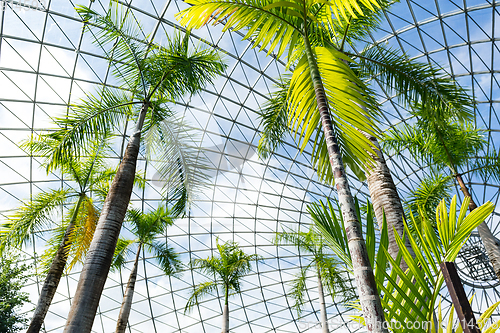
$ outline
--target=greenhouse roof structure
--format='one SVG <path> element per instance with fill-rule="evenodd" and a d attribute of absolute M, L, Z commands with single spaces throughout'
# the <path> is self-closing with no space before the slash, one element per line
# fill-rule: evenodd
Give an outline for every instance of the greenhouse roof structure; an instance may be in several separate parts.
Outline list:
<path fill-rule="evenodd" d="M 245 252 L 258 254 L 264 259 L 253 264 L 251 273 L 243 278 L 241 293 L 229 298 L 231 331 L 239 332 L 315 332 L 320 316 L 314 275 L 309 276 L 304 311 L 299 317 L 289 296 L 290 285 L 302 266 L 307 266 L 312 257 L 291 246 L 277 246 L 273 240 L 277 232 L 287 229 L 307 231 L 312 223 L 307 204 L 336 197 L 335 188 L 320 181 L 311 163 L 312 143 L 301 154 L 291 136 L 268 158 L 259 157 L 257 150 L 261 130 L 259 112 L 279 82 L 278 77 L 287 72 L 285 60 L 259 51 L 252 40 L 244 40 L 241 32 L 223 31 L 223 23 L 191 31 L 190 44 L 217 48 L 228 65 L 224 74 L 200 94 L 185 96 L 172 107 L 191 130 L 193 143 L 199 147 L 199 158 L 206 163 L 206 184 L 197 194 L 187 215 L 168 227 L 165 238 L 185 262 L 217 253 L 216 241 L 236 241 Z M 58 171 L 47 173 L 41 158 L 31 156 L 23 141 L 54 128 L 53 120 L 68 114 L 68 107 L 103 86 L 116 86 L 106 55 L 93 40 L 74 7 L 84 4 L 103 14 L 109 5 L 107 0 L 1 0 L 0 21 L 0 222 L 6 221 L 24 201 L 43 191 L 75 185 Z M 351 45 L 352 53 L 361 52 L 365 45 L 379 44 L 404 52 L 409 58 L 430 64 L 446 72 L 475 97 L 475 127 L 483 129 L 489 153 L 500 150 L 500 62 L 500 13 L 496 1 L 456 0 L 399 1 L 384 12 L 379 28 L 373 31 L 364 45 Z M 185 313 L 184 308 L 194 285 L 208 278 L 201 273 L 185 268 L 181 275 L 167 277 L 159 268 L 151 253 L 144 251 L 141 255 L 134 301 L 127 332 L 220 332 L 220 318 L 224 306 L 222 296 L 217 292 L 204 299 L 190 312 Z M 499 282 L 486 259 L 477 235 L 473 234 L 456 261 L 468 295 L 476 294 L 471 306 L 482 311 L 500 299 Z M 163 45 L 177 31 L 185 32 L 174 16 L 189 5 L 179 0 L 120 0 L 142 26 L 144 37 Z M 114 331 L 131 264 L 109 274 L 93 326 L 93 333 Z M 431 171 L 428 166 L 417 164 L 406 150 L 385 156 L 401 198 L 405 199 Z M 62 279 L 44 325 L 45 332 L 62 332 L 75 291 L 82 265 L 78 264 Z M 162 187 L 165 183 L 153 161 L 148 161 L 141 150 L 138 167 L 146 182 L 144 188 L 134 190 L 131 201 L 133 207 L 146 211 L 156 208 L 162 198 Z M 398 103 L 397 97 L 377 84 L 379 77 L 375 76 L 369 81 L 381 106 L 378 124 L 382 132 L 414 120 L 406 108 Z M 471 177 L 465 174 L 464 179 L 477 203 L 489 201 L 499 205 L 500 184 L 491 178 Z M 352 322 L 353 311 L 329 298 L 327 305 L 328 318 L 337 332 L 363 332 L 364 328 Z M 49 236 L 48 230 L 39 230 L 22 250 L 25 260 L 39 267 L 40 259 Z M 114 140 L 106 160 L 110 166 L 117 166 L 123 155 L 124 146 L 132 132 L 132 126 L 124 126 Z M 33 275 L 23 290 L 28 292 L 32 303 L 22 307 L 29 317 L 37 299 L 43 280 Z M 362 202 L 370 197 L 367 184 L 350 177 L 351 190 Z M 486 221 L 495 236 L 500 238 L 499 207 Z M 450 305 L 449 294 L 443 289 L 443 304 Z M 463 196 L 457 184 L 452 190 L 462 201 Z M 67 214 L 67 207 L 61 207 L 61 214 Z M 498 309 L 493 318 L 500 319 Z M 131 234 L 125 224 L 125 234 Z"/>

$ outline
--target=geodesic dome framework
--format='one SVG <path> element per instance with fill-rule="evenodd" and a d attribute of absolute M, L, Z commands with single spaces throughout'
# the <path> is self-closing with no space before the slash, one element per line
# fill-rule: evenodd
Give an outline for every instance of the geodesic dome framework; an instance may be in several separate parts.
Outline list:
<path fill-rule="evenodd" d="M 284 64 L 253 49 L 251 41 L 243 41 L 240 33 L 222 32 L 221 24 L 192 32 L 192 43 L 207 43 L 222 50 L 229 66 L 224 76 L 202 94 L 179 101 L 175 109 L 199 134 L 196 140 L 209 164 L 207 188 L 200 193 L 187 218 L 178 221 L 168 229 L 167 240 L 180 254 L 185 263 L 194 258 L 204 258 L 214 252 L 216 239 L 237 241 L 247 253 L 259 253 L 265 260 L 253 266 L 253 272 L 244 278 L 242 293 L 230 299 L 231 329 L 240 332 L 293 332 L 314 331 L 319 315 L 318 296 L 312 275 L 308 287 L 306 308 L 301 318 L 291 309 L 292 301 L 285 296 L 299 266 L 307 264 L 310 257 L 291 247 L 276 247 L 272 242 L 275 233 L 285 227 L 307 231 L 310 222 L 306 209 L 308 203 L 335 195 L 334 189 L 319 182 L 310 164 L 310 146 L 301 156 L 291 140 L 265 161 L 256 155 L 259 121 L 257 112 L 271 91 L 278 75 L 284 73 Z M 114 85 L 105 57 L 88 33 L 82 34 L 83 25 L 73 8 L 78 3 L 65 0 L 15 1 L 2 1 L 0 36 L 0 147 L 0 187 L 2 195 L 0 211 L 4 219 L 25 199 L 43 190 L 71 185 L 59 174 L 47 174 L 40 167 L 40 161 L 19 147 L 19 142 L 49 128 L 53 117 L 66 114 L 68 106 L 103 84 Z M 386 13 L 380 29 L 372 34 L 369 43 L 384 43 L 403 50 L 410 56 L 444 68 L 477 98 L 476 125 L 487 130 L 488 149 L 497 150 L 499 126 L 496 110 L 499 106 L 496 58 L 500 55 L 497 42 L 499 16 L 495 2 L 428 0 L 423 2 L 409 1 L 396 4 Z M 187 270 L 180 278 L 163 276 L 149 253 L 143 253 L 130 321 L 130 332 L 212 332 L 218 330 L 223 306 L 217 294 L 203 301 L 190 314 L 184 314 L 184 307 L 193 284 L 205 279 L 201 274 Z M 180 1 L 133 0 L 125 3 L 143 27 L 145 35 L 160 43 L 180 27 L 173 16 L 187 4 Z M 94 332 L 108 332 L 114 329 L 129 269 L 124 269 L 109 276 L 93 328 Z M 46 320 L 46 332 L 62 331 L 79 275 L 78 267 L 64 278 Z M 401 195 L 405 198 L 428 171 L 415 164 L 404 152 L 396 156 L 388 156 L 388 162 Z M 133 192 L 132 204 L 147 211 L 159 203 L 162 182 L 153 166 L 143 159 L 139 166 L 149 180 L 144 190 Z M 483 309 L 500 298 L 494 277 L 485 283 L 475 281 L 481 278 L 469 273 L 468 294 L 476 293 L 473 305 L 474 309 Z M 380 125 L 382 130 L 408 120 L 408 113 L 389 95 L 379 87 L 373 82 L 383 109 Z M 477 203 L 491 201 L 498 205 L 498 185 L 489 179 L 465 178 Z M 329 299 L 328 316 L 341 332 L 356 331 L 357 327 L 342 325 L 350 320 L 347 310 Z M 41 252 L 48 233 L 39 232 L 25 252 L 32 262 Z M 117 165 L 121 155 L 121 146 L 131 132 L 124 128 L 109 158 L 110 165 Z M 353 192 L 360 197 L 368 196 L 367 186 L 350 177 Z M 26 287 L 35 303 L 40 282 L 34 277 Z M 103 13 L 107 7 L 107 0 L 84 3 Z M 488 222 L 494 234 L 499 234 L 497 212 Z"/>

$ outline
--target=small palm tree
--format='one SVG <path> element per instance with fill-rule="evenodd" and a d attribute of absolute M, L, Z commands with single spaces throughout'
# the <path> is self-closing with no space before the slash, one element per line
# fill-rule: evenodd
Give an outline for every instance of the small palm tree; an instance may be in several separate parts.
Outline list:
<path fill-rule="evenodd" d="M 313 269 L 316 271 L 318 282 L 318 290 L 320 306 L 322 333 L 329 333 L 328 326 L 323 284 L 327 286 L 329 292 L 332 296 L 341 294 L 344 299 L 350 299 L 353 295 L 352 287 L 348 287 L 348 279 L 339 269 L 340 262 L 331 255 L 325 253 L 326 246 L 321 236 L 311 228 L 308 232 L 292 231 L 288 232 L 284 231 L 277 234 L 275 241 L 279 244 L 293 246 L 299 249 L 303 254 L 312 254 L 312 258 L 309 264 L 301 267 L 301 271 L 297 275 L 295 279 L 292 283 L 292 288 L 291 295 L 295 302 L 294 307 L 300 317 L 304 303 L 304 294 L 306 291 L 306 279 L 308 270 Z"/>
<path fill-rule="evenodd" d="M 62 223 L 54 228 L 52 238 L 48 241 L 49 247 L 43 256 L 45 265 L 48 269 L 47 275 L 27 333 L 34 333 L 39 332 L 56 291 L 61 277 L 65 269 L 69 271 L 78 262 L 83 262 L 93 236 L 96 227 L 100 209 L 96 207 L 90 193 L 103 200 L 107 192 L 108 183 L 117 171 L 106 167 L 103 163 L 102 144 L 96 146 L 89 156 L 80 160 L 69 159 L 58 163 L 57 167 L 63 174 L 66 181 L 70 186 L 60 189 L 43 192 L 35 196 L 18 209 L 0 228 L 0 247 L 3 249 L 10 246 L 21 247 L 23 243 L 29 242 L 33 234 L 48 227 L 53 227 L 52 215 L 56 215 L 62 205 L 69 205 L 68 215 L 63 217 Z M 32 141 L 29 145 L 37 152 L 49 149 L 46 145 L 52 141 Z M 67 266 L 68 258 L 72 259 Z"/>
<path fill-rule="evenodd" d="M 156 153 L 156 161 L 164 179 L 168 179 L 168 198 L 190 199 L 194 184 L 204 180 L 203 173 L 195 170 L 198 165 L 197 151 L 187 149 L 186 142 L 191 136 L 179 123 L 168 105 L 186 94 L 198 93 L 206 85 L 211 83 L 226 67 L 215 50 L 192 50 L 189 46 L 189 33 L 183 37 L 179 35 L 169 40 L 167 46 L 156 45 L 144 33 L 130 9 L 112 1 L 104 15 L 82 5 L 76 8 L 88 28 L 94 35 L 96 44 L 102 48 L 110 63 L 110 68 L 119 88 L 104 86 L 94 95 L 89 94 L 87 98 L 71 108 L 68 115 L 57 120 L 60 129 L 50 134 L 59 139 L 60 145 L 49 151 L 52 163 L 67 156 L 78 156 L 105 132 L 113 133 L 116 129 L 126 127 L 127 122 L 136 122 L 100 214 L 98 226 L 83 268 L 67 320 L 64 332 L 90 332 L 115 250 L 124 218 L 129 205 L 138 158 L 142 140 L 147 142 L 145 152 L 150 162 Z"/>
<path fill-rule="evenodd" d="M 252 261 L 257 261 L 262 260 L 260 256 L 256 254 L 249 255 L 239 248 L 237 243 L 229 241 L 221 245 L 217 239 L 217 248 L 219 253 L 219 257 L 212 256 L 206 259 L 194 259 L 191 264 L 193 268 L 202 272 L 208 275 L 213 275 L 215 279 L 201 283 L 195 286 L 193 291 L 185 307 L 185 313 L 191 310 L 204 297 L 215 291 L 220 287 L 224 296 L 224 305 L 222 325 L 222 333 L 229 333 L 229 307 L 228 300 L 230 295 L 241 292 L 241 278 L 250 272 Z"/>
<path fill-rule="evenodd" d="M 131 308 L 137 274 L 139 258 L 142 249 L 146 250 L 154 254 L 161 268 L 166 275 L 173 275 L 179 272 L 182 266 L 177 254 L 172 247 L 168 247 L 166 242 L 157 240 L 156 237 L 160 235 L 165 235 L 167 226 L 172 225 L 174 216 L 164 206 L 160 206 L 154 211 L 147 213 L 143 213 L 139 210 L 135 209 L 128 209 L 126 221 L 130 222 L 132 226 L 132 233 L 137 237 L 132 240 L 126 240 L 120 239 L 117 245 L 115 259 L 113 266 L 115 267 L 123 264 L 127 255 L 132 251 L 130 247 L 137 246 L 134 263 L 129 278 L 120 311 L 115 333 L 121 333 L 125 332 Z"/>

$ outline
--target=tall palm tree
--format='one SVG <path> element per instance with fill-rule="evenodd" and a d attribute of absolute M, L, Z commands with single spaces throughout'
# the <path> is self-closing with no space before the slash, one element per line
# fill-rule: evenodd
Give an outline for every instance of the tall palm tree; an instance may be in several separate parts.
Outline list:
<path fill-rule="evenodd" d="M 126 220 L 132 224 L 132 233 L 137 237 L 132 240 L 124 240 L 120 239 L 117 246 L 114 266 L 124 262 L 127 254 L 132 251 L 130 247 L 137 246 L 134 263 L 129 278 L 120 311 L 115 332 L 120 333 L 125 332 L 131 308 L 137 274 L 139 258 L 142 248 L 153 253 L 161 268 L 166 275 L 174 275 L 181 269 L 182 265 L 177 254 L 172 247 L 168 247 L 166 242 L 160 241 L 154 238 L 160 235 L 165 235 L 167 226 L 172 225 L 174 216 L 172 216 L 171 212 L 163 206 L 159 206 L 156 210 L 148 213 L 143 213 L 139 210 L 135 209 L 129 209 Z"/>
<path fill-rule="evenodd" d="M 190 50 L 188 34 L 183 38 L 179 36 L 170 39 L 166 47 L 155 44 L 143 35 L 141 28 L 130 11 L 111 0 L 108 10 L 102 15 L 87 7 L 79 5 L 76 9 L 94 36 L 96 42 L 110 59 L 110 66 L 120 89 L 104 86 L 95 95 L 91 95 L 72 108 L 68 116 L 58 119 L 60 129 L 50 134 L 60 139 L 61 144 L 50 152 L 52 163 L 68 155 L 79 156 L 101 132 L 112 132 L 117 128 L 126 128 L 127 121 L 135 121 L 135 125 L 116 175 L 114 178 L 100 214 L 98 226 L 81 273 L 64 332 L 90 332 L 101 295 L 109 270 L 123 221 L 129 204 L 142 135 L 147 142 L 146 153 L 157 153 L 161 171 L 170 186 L 167 190 L 170 199 L 176 196 L 186 199 L 193 189 L 190 184 L 204 176 L 193 169 L 198 165 L 195 152 L 187 150 L 184 143 L 190 134 L 175 125 L 173 113 L 168 107 L 169 103 L 184 95 L 198 92 L 226 69 L 215 50 Z"/>
<path fill-rule="evenodd" d="M 454 177 L 464 195 L 470 198 L 469 209 L 471 213 L 477 206 L 463 180 L 462 175 L 467 172 L 468 163 L 472 161 L 471 173 L 493 177 L 498 180 L 498 173 L 500 169 L 500 158 L 495 154 L 481 156 L 481 152 L 486 150 L 486 142 L 482 135 L 483 131 L 475 128 L 471 124 L 452 117 L 441 117 L 437 118 L 435 110 L 420 106 L 414 113 L 418 120 L 414 124 L 401 126 L 389 132 L 383 144 L 388 148 L 397 151 L 408 148 L 416 161 L 421 161 L 437 170 L 449 170 L 452 177 Z M 483 222 L 477 228 L 496 275 L 500 280 L 500 243 L 493 235 L 487 224 Z"/>
<path fill-rule="evenodd" d="M 32 318 L 27 333 L 34 333 L 39 332 L 65 269 L 69 271 L 78 262 L 82 262 L 87 252 L 95 230 L 99 213 L 91 194 L 103 200 L 106 194 L 108 181 L 113 177 L 116 171 L 105 166 L 103 162 L 103 144 L 97 144 L 87 157 L 78 160 L 70 159 L 58 162 L 57 167 L 62 173 L 66 181 L 70 186 L 60 189 L 42 192 L 23 204 L 0 228 L 0 245 L 2 249 L 10 246 L 19 247 L 30 240 L 33 234 L 46 228 L 51 228 L 54 223 L 51 216 L 55 216 L 62 205 L 69 205 L 68 215 L 63 217 L 63 222 L 55 227 L 52 238 L 48 242 L 50 246 L 44 254 L 43 258 L 48 271 Z M 34 153 L 49 149 L 55 142 L 41 135 L 37 140 L 28 143 Z M 72 258 L 68 265 L 68 258 Z"/>
<path fill-rule="evenodd" d="M 277 244 L 290 245 L 295 247 L 305 254 L 312 254 L 312 259 L 308 265 L 302 266 L 300 271 L 292 283 L 292 288 L 291 295 L 295 301 L 294 306 L 298 314 L 301 314 L 304 301 L 304 294 L 306 290 L 306 283 L 307 271 L 311 269 L 315 269 L 317 276 L 321 318 L 321 327 L 323 333 L 329 333 L 327 318 L 326 305 L 324 294 L 324 285 L 326 285 L 329 292 L 332 296 L 340 294 L 345 299 L 350 299 L 352 296 L 352 288 L 348 288 L 346 277 L 340 272 L 339 267 L 340 262 L 331 255 L 325 253 L 325 245 L 321 236 L 311 228 L 308 232 L 292 231 L 285 231 L 278 233 L 275 240 Z"/>
<path fill-rule="evenodd" d="M 217 239 L 216 245 L 219 253 L 219 257 L 212 256 L 205 259 L 194 259 L 191 264 L 193 268 L 199 270 L 205 274 L 214 276 L 214 280 L 206 281 L 195 286 L 193 291 L 185 307 L 185 313 L 193 308 L 204 297 L 220 288 L 224 295 L 224 305 L 222 323 L 222 333 L 229 333 L 229 306 L 228 299 L 232 294 L 241 292 L 241 278 L 250 272 L 252 261 L 257 261 L 262 260 L 260 256 L 256 254 L 249 255 L 239 248 L 237 243 L 229 241 L 220 245 Z"/>
<path fill-rule="evenodd" d="M 345 218 L 351 252 L 355 266 L 354 274 L 359 293 L 362 300 L 362 308 L 369 331 L 386 332 L 380 299 L 374 279 L 373 272 L 367 257 L 365 244 L 358 219 L 355 213 L 354 202 L 349 186 L 340 150 L 351 159 L 368 164 L 374 152 L 370 143 L 359 130 L 375 135 L 377 131 L 371 116 L 376 104 L 364 84 L 354 73 L 348 65 L 352 59 L 334 48 L 328 46 L 312 46 L 310 37 L 316 30 L 333 25 L 333 16 L 347 18 L 347 14 L 363 16 L 363 11 L 360 6 L 373 10 L 379 3 L 370 0 L 352 1 L 343 0 L 332 2 L 305 0 L 290 2 L 279 2 L 268 0 L 190 0 L 191 7 L 181 12 L 177 16 L 181 23 L 189 28 L 198 28 L 211 22 L 225 21 L 224 31 L 230 28 L 237 30 L 248 28 L 245 38 L 253 38 L 255 46 L 260 45 L 260 49 L 268 48 L 268 55 L 275 50 L 279 58 L 288 47 L 289 64 L 295 66 L 288 93 L 289 97 L 289 121 L 302 143 L 301 149 L 305 148 L 316 129 L 318 122 L 322 124 L 323 133 L 328 159 L 331 164 L 342 212 Z M 331 114 L 330 107 L 335 111 Z"/>
<path fill-rule="evenodd" d="M 330 31 L 314 31 L 315 42 L 321 45 L 328 44 L 357 61 L 350 63 L 356 74 L 364 80 L 376 77 L 376 82 L 389 94 L 395 94 L 401 104 L 411 107 L 413 103 L 420 101 L 435 105 L 439 109 L 448 108 L 450 112 L 464 113 L 471 108 L 472 101 L 461 87 L 453 81 L 426 64 L 410 60 L 405 55 L 384 47 L 369 45 L 361 52 L 357 53 L 347 50 L 348 45 L 360 45 L 369 38 L 368 33 L 379 25 L 379 16 L 392 5 L 392 1 L 379 1 L 381 8 L 374 11 L 364 9 L 364 15 L 356 18 L 349 14 L 347 21 L 334 26 L 333 39 L 329 38 Z M 379 228 L 382 228 L 384 214 L 390 230 L 395 230 L 402 237 L 404 229 L 404 211 L 395 185 L 376 136 L 363 132 L 367 139 L 371 142 L 373 150 L 373 162 L 366 165 L 361 164 L 344 154 L 344 160 L 360 181 L 367 181 Z M 278 84 L 278 88 L 261 112 L 263 129 L 258 151 L 264 158 L 282 143 L 284 135 L 293 129 L 289 126 L 288 98 L 287 93 L 290 88 L 290 80 L 285 77 Z M 312 153 L 312 162 L 321 180 L 334 184 L 333 174 L 329 161 L 324 137 L 318 134 Z M 395 259 L 400 251 L 392 231 L 389 235 L 389 253 Z M 408 240 L 404 241 L 409 252 L 413 251 Z M 400 264 L 403 270 L 408 269 L 404 259 Z M 316 37 L 319 33 L 324 33 L 320 38 Z"/>

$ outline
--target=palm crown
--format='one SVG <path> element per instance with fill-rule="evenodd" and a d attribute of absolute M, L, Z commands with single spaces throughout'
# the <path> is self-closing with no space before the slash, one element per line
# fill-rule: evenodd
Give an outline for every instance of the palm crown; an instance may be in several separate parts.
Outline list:
<path fill-rule="evenodd" d="M 185 307 L 185 311 L 189 311 L 195 305 L 205 296 L 215 291 L 220 285 L 225 295 L 225 304 L 230 294 L 240 292 L 241 281 L 242 277 L 249 273 L 251 269 L 251 262 L 261 260 L 260 256 L 256 254 L 248 255 L 241 249 L 237 243 L 231 241 L 221 244 L 217 241 L 217 249 L 219 253 L 219 257 L 212 256 L 205 259 L 196 259 L 192 261 L 192 267 L 207 275 L 214 276 L 215 280 L 207 281 L 197 285 L 194 290 Z"/>

